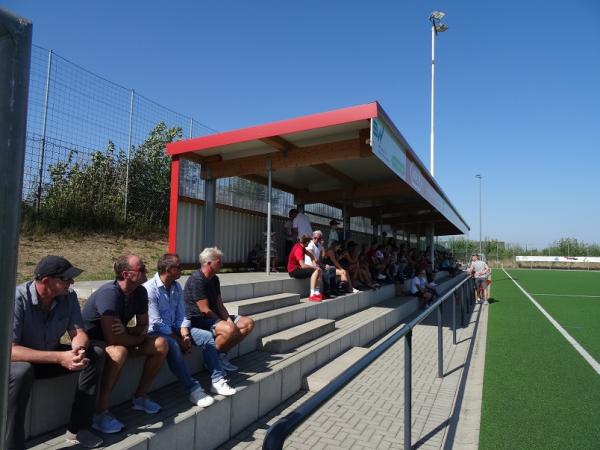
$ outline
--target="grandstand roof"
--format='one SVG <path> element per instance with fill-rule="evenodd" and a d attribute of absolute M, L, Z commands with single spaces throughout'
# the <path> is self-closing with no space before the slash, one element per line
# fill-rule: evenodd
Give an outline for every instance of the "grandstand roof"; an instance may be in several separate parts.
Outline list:
<path fill-rule="evenodd" d="M 263 183 L 267 181 L 267 163 L 271 161 L 273 187 L 293 193 L 297 203 L 322 203 L 341 208 L 345 205 L 350 216 L 370 217 L 381 223 L 412 233 L 425 234 L 428 224 L 435 223 L 435 235 L 465 234 L 469 227 L 379 104 L 374 102 L 366 104 L 175 142 L 166 147 L 170 156 L 186 158 L 202 164 L 202 178 L 218 178 L 236 176 Z"/>

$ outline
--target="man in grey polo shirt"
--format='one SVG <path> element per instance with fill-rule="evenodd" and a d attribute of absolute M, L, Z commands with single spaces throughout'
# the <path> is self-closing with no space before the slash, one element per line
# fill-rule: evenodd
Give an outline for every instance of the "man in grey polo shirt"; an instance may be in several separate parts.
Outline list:
<path fill-rule="evenodd" d="M 34 378 L 48 378 L 72 372 L 80 372 L 65 439 L 69 442 L 92 448 L 102 444 L 103 440 L 89 431 L 95 406 L 96 392 L 105 352 L 99 346 L 91 346 L 84 327 L 77 295 L 70 288 L 73 281 L 82 271 L 60 256 L 45 256 L 36 266 L 34 280 L 18 285 L 16 289 L 9 384 L 7 428 L 7 449 L 25 449 L 24 426 L 26 409 Z M 71 337 L 71 346 L 61 345 L 60 340 L 66 331 Z"/>

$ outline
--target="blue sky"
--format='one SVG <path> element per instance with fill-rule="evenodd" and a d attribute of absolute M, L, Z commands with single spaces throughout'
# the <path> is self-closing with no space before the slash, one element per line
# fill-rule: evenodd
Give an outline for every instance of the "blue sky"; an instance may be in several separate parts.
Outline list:
<path fill-rule="evenodd" d="M 60 55 L 100 75 L 221 131 L 378 100 L 425 164 L 429 165 L 430 41 L 429 12 L 438 9 L 446 12 L 449 29 L 436 40 L 436 179 L 471 227 L 470 238 L 479 237 L 478 183 L 474 174 L 483 173 L 483 235 L 538 247 L 567 236 L 598 243 L 600 179 L 600 26 L 600 4 L 597 0 L 545 1 L 540 0 L 489 2 L 446 0 L 363 1 L 347 0 L 185 2 L 181 1 L 105 1 L 101 2 L 12 0 L 3 3 L 9 9 L 34 21 L 34 44 L 55 50 Z"/>

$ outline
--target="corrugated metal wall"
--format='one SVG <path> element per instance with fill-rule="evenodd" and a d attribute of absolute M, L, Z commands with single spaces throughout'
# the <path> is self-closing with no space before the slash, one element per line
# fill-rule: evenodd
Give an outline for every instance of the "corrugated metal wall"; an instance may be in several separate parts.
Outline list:
<path fill-rule="evenodd" d="M 245 264 L 249 252 L 256 244 L 260 244 L 263 249 L 265 248 L 266 216 L 258 214 L 217 207 L 216 225 L 216 244 L 223 252 L 223 262 Z M 204 209 L 202 205 L 180 200 L 178 209 L 177 236 L 177 250 L 184 264 L 193 264 L 198 262 L 198 256 L 203 248 L 202 237 L 202 228 Z M 283 228 L 284 218 L 278 217 L 273 217 L 272 227 L 276 237 L 276 246 L 279 257 L 279 265 L 284 264 L 284 245 Z"/>

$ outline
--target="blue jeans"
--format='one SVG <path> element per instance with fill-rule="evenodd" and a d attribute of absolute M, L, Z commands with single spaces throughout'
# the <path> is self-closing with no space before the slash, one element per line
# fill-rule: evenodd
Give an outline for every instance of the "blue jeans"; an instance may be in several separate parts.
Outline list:
<path fill-rule="evenodd" d="M 221 366 L 217 348 L 216 350 L 213 334 L 209 331 L 193 327 L 189 330 L 195 345 L 202 348 L 202 352 L 205 365 L 210 372 L 212 381 L 214 383 L 224 378 L 225 374 Z"/>
<path fill-rule="evenodd" d="M 198 381 L 190 375 L 188 368 L 185 362 L 181 348 L 178 341 L 171 336 L 156 332 L 152 332 L 151 335 L 161 336 L 167 340 L 169 346 L 169 350 L 167 356 L 167 363 L 172 373 L 178 378 L 185 388 L 191 391 L 195 388 L 200 385 Z"/>

